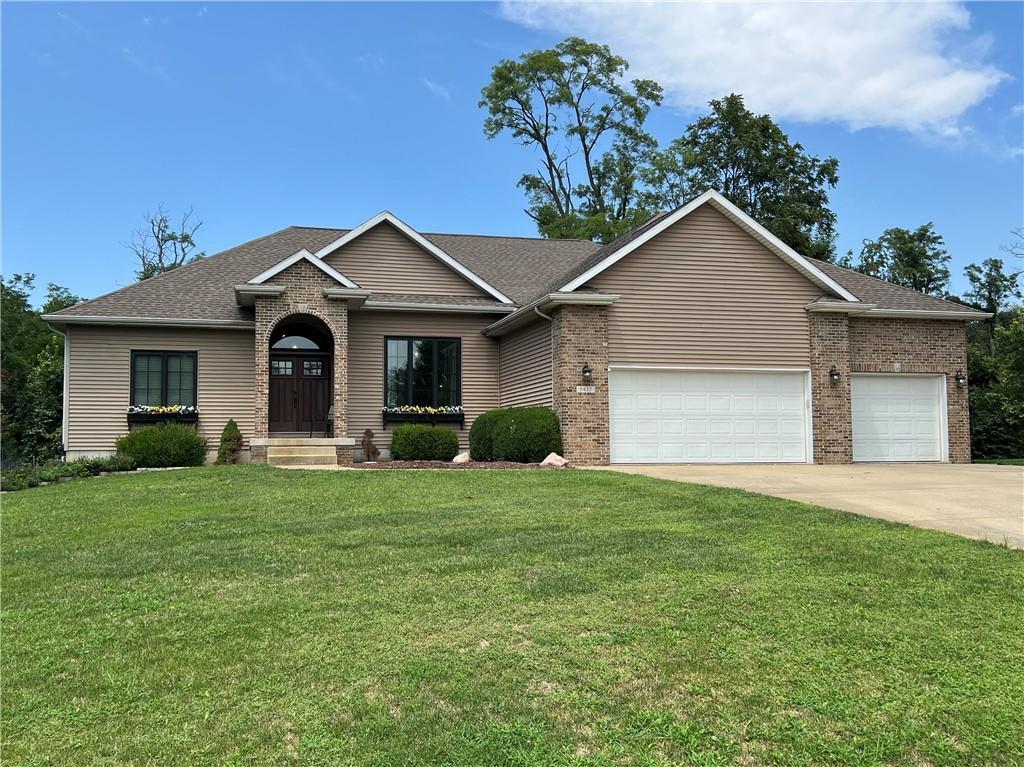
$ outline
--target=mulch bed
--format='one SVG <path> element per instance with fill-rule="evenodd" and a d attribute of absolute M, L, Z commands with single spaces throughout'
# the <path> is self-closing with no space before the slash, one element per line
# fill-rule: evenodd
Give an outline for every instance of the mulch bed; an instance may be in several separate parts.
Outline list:
<path fill-rule="evenodd" d="M 380 462 L 365 462 L 353 464 L 354 468 L 361 469 L 381 469 L 385 470 L 412 469 L 516 469 L 520 470 L 539 469 L 550 469 L 555 467 L 542 466 L 538 463 L 522 463 L 499 461 L 488 462 L 478 461 L 471 461 L 467 463 L 456 463 L 441 461 L 382 461 Z"/>

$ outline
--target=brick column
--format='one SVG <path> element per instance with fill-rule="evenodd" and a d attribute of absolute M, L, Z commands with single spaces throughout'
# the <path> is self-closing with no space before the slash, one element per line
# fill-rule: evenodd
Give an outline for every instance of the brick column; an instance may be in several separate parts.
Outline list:
<path fill-rule="evenodd" d="M 609 463 L 608 323 L 606 306 L 566 305 L 553 312 L 552 343 L 553 408 L 561 425 L 565 456 L 571 463 L 578 465 L 604 465 Z M 584 362 L 591 367 L 593 375 L 590 385 L 594 392 L 580 391 L 576 388 L 585 386 L 581 373 Z"/>
<path fill-rule="evenodd" d="M 809 316 L 814 462 L 822 464 L 844 464 L 852 462 L 852 408 L 851 404 L 849 318 L 848 314 L 811 312 Z M 833 365 L 840 374 L 839 383 L 833 383 L 830 378 L 830 371 Z"/>

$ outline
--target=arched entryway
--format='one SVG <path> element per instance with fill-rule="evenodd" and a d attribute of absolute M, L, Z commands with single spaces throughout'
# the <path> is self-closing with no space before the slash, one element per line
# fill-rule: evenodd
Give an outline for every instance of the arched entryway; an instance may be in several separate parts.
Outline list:
<path fill-rule="evenodd" d="M 326 433 L 333 396 L 332 383 L 332 360 L 333 336 L 324 321 L 309 315 L 292 315 L 281 320 L 271 333 L 269 341 L 269 432 L 273 434 Z"/>

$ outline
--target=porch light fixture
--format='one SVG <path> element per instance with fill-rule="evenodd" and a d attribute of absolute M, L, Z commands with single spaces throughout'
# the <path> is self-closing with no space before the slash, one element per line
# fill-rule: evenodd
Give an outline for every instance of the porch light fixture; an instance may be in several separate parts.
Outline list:
<path fill-rule="evenodd" d="M 834 365 L 832 366 L 829 372 L 829 377 L 832 384 L 835 385 L 839 383 L 841 378 L 841 374 Z"/>
<path fill-rule="evenodd" d="M 954 379 L 958 387 L 964 387 L 967 383 L 967 378 L 960 369 L 955 373 Z"/>
<path fill-rule="evenodd" d="M 582 367 L 581 375 L 583 382 L 589 384 L 592 380 L 593 372 L 589 364 L 585 362 Z"/>

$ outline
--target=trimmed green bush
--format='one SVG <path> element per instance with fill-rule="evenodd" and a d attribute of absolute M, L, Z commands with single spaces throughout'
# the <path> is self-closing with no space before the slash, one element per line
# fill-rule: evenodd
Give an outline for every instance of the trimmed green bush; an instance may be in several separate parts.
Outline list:
<path fill-rule="evenodd" d="M 494 448 L 494 429 L 499 417 L 507 411 L 502 408 L 486 411 L 475 419 L 469 431 L 470 458 L 475 461 L 495 461 Z"/>
<path fill-rule="evenodd" d="M 394 460 L 428 460 L 451 461 L 458 452 L 458 436 L 453 429 L 417 424 L 403 424 L 392 431 L 391 455 Z"/>
<path fill-rule="evenodd" d="M 137 429 L 119 438 L 116 443 L 117 452 L 132 459 L 137 467 L 149 467 L 153 468 L 185 466 L 200 466 L 205 462 L 207 450 L 207 440 L 191 426 L 171 422 Z"/>
<path fill-rule="evenodd" d="M 0 472 L 0 490 L 7 491 L 17 491 L 27 489 L 38 484 L 38 480 L 33 477 L 31 470 L 13 469 Z"/>
<path fill-rule="evenodd" d="M 125 455 L 112 455 L 114 456 L 103 457 L 87 458 L 79 459 L 75 464 L 85 467 L 89 474 L 94 476 L 106 472 L 117 472 L 132 471 L 136 469 L 135 463 L 132 459 Z"/>
<path fill-rule="evenodd" d="M 496 417 L 493 427 L 493 454 L 495 460 L 528 463 L 539 463 L 551 452 L 561 454 L 563 449 L 559 423 L 553 411 L 546 407 L 522 407 L 500 411 Z"/>
<path fill-rule="evenodd" d="M 230 418 L 222 432 L 216 462 L 218 464 L 234 464 L 238 463 L 242 446 L 242 435 L 235 420 Z"/>

